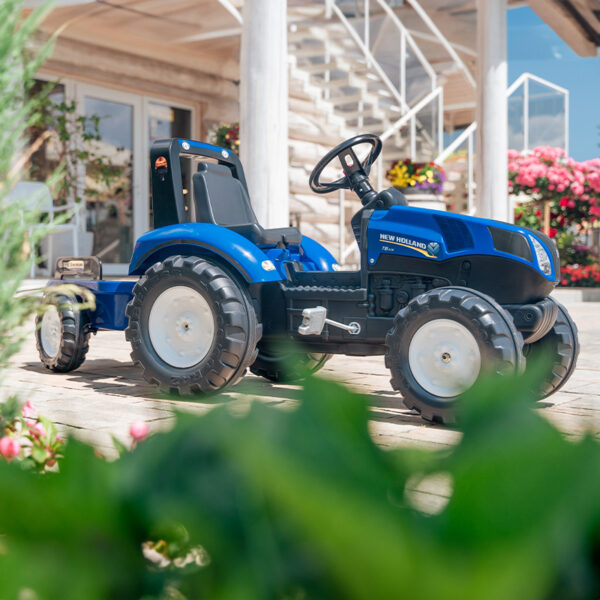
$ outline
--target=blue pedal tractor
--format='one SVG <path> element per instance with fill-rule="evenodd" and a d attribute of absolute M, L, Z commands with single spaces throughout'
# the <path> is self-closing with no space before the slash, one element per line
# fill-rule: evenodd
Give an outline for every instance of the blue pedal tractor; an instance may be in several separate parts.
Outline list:
<path fill-rule="evenodd" d="M 408 206 L 405 198 L 397 189 L 374 190 L 369 180 L 370 168 L 382 150 L 379 137 L 365 133 L 338 145 L 317 164 L 309 180 L 314 193 L 328 193 L 342 188 L 354 191 L 364 205 L 351 222 L 361 253 L 360 271 L 343 271 L 325 248 L 295 228 L 263 229 L 252 210 L 242 166 L 234 152 L 204 143 L 175 139 L 155 142 L 151 150 L 152 192 L 154 229 L 138 238 L 131 260 L 128 280 L 103 280 L 100 261 L 94 257 L 59 259 L 54 283 L 73 282 L 96 294 L 96 311 L 76 310 L 78 298 L 47 292 L 49 308 L 38 320 L 37 343 L 42 363 L 52 371 L 65 372 L 79 367 L 85 359 L 90 334 L 100 330 L 123 330 L 132 347 L 132 360 L 143 368 L 145 378 L 163 389 L 185 395 L 214 392 L 234 383 L 248 370 L 273 381 L 295 380 L 308 370 L 317 371 L 333 353 L 357 356 L 384 355 L 393 388 L 401 392 L 406 405 L 430 421 L 453 423 L 458 398 L 484 375 L 501 376 L 521 372 L 539 356 L 548 356 L 547 372 L 534 394 L 540 399 L 558 390 L 573 373 L 579 348 L 576 328 L 564 307 L 549 296 L 559 279 L 559 257 L 554 243 L 540 232 L 495 221 Z M 196 164 L 189 201 L 183 195 L 180 158 L 192 158 Z M 323 171 L 340 161 L 344 175 L 336 181 L 322 182 Z M 296 341 L 297 353 L 283 354 L 281 341 Z M 360 161 L 354 147 L 368 143 L 368 156 Z"/>

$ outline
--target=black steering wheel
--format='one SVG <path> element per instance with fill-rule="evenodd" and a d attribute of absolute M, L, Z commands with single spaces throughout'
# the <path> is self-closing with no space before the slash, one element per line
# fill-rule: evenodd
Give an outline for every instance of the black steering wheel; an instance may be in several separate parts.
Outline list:
<path fill-rule="evenodd" d="M 318 194 L 326 194 L 341 189 L 352 189 L 358 194 L 364 205 L 365 196 L 373 189 L 368 181 L 368 177 L 371 167 L 382 151 L 382 140 L 375 134 L 362 134 L 346 140 L 327 153 L 317 164 L 310 175 L 309 184 L 312 191 Z M 344 177 L 332 182 L 322 183 L 320 178 L 324 170 L 337 156 L 344 172 Z M 361 164 L 352 147 L 368 142 L 371 146 L 369 154 Z"/>

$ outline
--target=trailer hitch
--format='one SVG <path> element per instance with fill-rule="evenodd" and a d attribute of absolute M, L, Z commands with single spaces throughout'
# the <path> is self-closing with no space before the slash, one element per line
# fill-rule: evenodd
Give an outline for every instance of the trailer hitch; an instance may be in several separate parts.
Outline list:
<path fill-rule="evenodd" d="M 316 307 L 304 309 L 302 313 L 303 319 L 302 323 L 298 328 L 298 332 L 302 335 L 320 335 L 323 329 L 326 324 L 346 331 L 352 335 L 358 335 L 361 330 L 360 324 L 356 322 L 352 322 L 347 325 L 327 318 L 327 309 L 321 305 Z"/>

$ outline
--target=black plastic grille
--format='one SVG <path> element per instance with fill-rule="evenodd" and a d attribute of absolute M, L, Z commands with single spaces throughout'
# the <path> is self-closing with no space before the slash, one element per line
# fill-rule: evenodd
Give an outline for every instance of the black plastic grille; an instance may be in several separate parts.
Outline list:
<path fill-rule="evenodd" d="M 532 251 L 528 241 L 522 233 L 490 226 L 488 228 L 493 240 L 494 248 L 499 251 L 509 253 L 520 257 L 530 262 L 533 261 Z"/>

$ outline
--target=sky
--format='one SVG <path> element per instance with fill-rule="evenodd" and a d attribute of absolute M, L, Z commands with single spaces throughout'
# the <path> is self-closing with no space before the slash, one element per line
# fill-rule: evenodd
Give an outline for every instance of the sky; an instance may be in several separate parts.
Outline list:
<path fill-rule="evenodd" d="M 570 93 L 569 106 L 570 115 L 569 142 L 569 154 L 577 160 L 584 160 L 600 156 L 600 66 L 600 57 L 588 58 L 580 57 L 548 26 L 528 7 L 508 10 L 508 80 L 510 84 L 522 73 L 527 71 L 568 89 Z"/>

